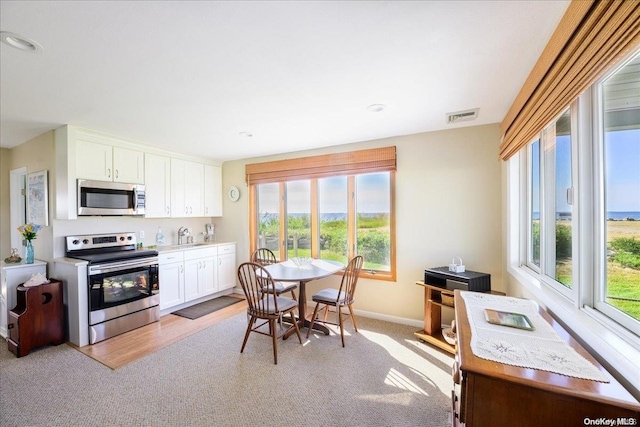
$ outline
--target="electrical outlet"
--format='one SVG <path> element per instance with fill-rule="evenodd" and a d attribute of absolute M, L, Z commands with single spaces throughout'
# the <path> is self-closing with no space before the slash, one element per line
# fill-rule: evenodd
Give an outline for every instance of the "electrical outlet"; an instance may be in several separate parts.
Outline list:
<path fill-rule="evenodd" d="M 139 237 L 140 239 L 144 239 L 145 235 L 145 234 L 144 230 L 140 230 L 139 233 Z"/>

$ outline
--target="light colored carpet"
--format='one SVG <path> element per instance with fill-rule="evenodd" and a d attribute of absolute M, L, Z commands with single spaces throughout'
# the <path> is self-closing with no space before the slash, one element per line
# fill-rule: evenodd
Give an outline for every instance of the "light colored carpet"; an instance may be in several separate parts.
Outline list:
<path fill-rule="evenodd" d="M 412 334 L 416 328 L 358 317 L 359 333 L 354 333 L 351 324 L 347 325 L 346 349 L 341 347 L 339 335 L 311 335 L 301 346 L 295 337 L 279 342 L 278 365 L 274 365 L 270 338 L 252 333 L 243 355 L 239 353 L 247 320 L 245 314 L 239 314 L 114 371 L 66 345 L 45 347 L 17 360 L 3 345 L 0 351 L 0 425 L 5 426 L 370 426 L 449 426 L 452 356 L 417 341 Z"/>

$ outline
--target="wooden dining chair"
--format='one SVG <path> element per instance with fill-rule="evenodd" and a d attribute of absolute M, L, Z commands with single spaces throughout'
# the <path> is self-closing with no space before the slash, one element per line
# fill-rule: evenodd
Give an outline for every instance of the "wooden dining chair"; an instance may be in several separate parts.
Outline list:
<path fill-rule="evenodd" d="M 312 300 L 316 303 L 309 328 L 306 337 L 308 338 L 314 324 L 317 320 L 318 312 L 321 305 L 324 305 L 324 314 L 322 322 L 340 326 L 340 331 L 343 348 L 345 347 L 344 334 L 344 322 L 349 316 L 352 320 L 355 332 L 358 332 L 356 321 L 353 311 L 352 305 L 355 300 L 354 298 L 359 274 L 363 264 L 363 257 L 359 255 L 351 259 L 344 271 L 339 289 L 330 288 L 324 289 L 316 293 L 312 296 Z M 338 319 L 338 323 L 332 323 L 327 321 L 328 310 L 330 306 L 335 307 Z M 349 313 L 343 319 L 343 314 L 341 308 L 347 306 Z"/>
<path fill-rule="evenodd" d="M 258 263 L 247 262 L 240 265 L 238 269 L 238 278 L 248 303 L 247 313 L 249 320 L 240 353 L 243 353 L 251 331 L 272 337 L 274 360 L 277 365 L 277 340 L 293 326 L 301 344 L 302 342 L 298 324 L 293 313 L 298 307 L 298 302 L 290 298 L 277 296 L 271 275 Z M 282 317 L 287 314 L 291 316 L 292 326 L 284 330 L 282 321 Z M 271 284 L 265 291 L 264 283 Z M 268 324 L 268 331 L 263 327 Z"/>
<path fill-rule="evenodd" d="M 259 264 L 263 266 L 278 263 L 274 253 L 269 249 L 265 248 L 257 248 L 251 256 L 251 262 Z M 297 301 L 295 290 L 297 289 L 297 282 L 286 282 L 274 281 L 275 285 L 276 294 L 279 296 L 284 293 L 291 292 L 292 298 Z"/>

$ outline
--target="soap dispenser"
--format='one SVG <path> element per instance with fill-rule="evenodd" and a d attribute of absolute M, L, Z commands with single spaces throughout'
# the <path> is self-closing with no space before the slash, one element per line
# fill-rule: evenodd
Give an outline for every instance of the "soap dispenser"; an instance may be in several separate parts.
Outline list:
<path fill-rule="evenodd" d="M 161 229 L 161 227 L 159 227 L 156 236 L 156 244 L 159 245 L 164 245 L 165 241 L 165 237 Z"/>

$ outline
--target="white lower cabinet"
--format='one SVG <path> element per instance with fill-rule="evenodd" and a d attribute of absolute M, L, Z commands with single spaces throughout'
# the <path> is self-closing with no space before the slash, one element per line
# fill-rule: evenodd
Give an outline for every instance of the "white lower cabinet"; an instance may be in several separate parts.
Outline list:
<path fill-rule="evenodd" d="M 183 252 L 179 251 L 178 252 L 160 253 L 159 258 L 160 301 L 160 308 L 161 310 L 176 306 L 185 302 L 185 282 L 184 267 Z"/>
<path fill-rule="evenodd" d="M 221 291 L 235 287 L 236 283 L 236 263 L 235 244 L 230 244 L 228 245 L 222 245 L 218 246 L 218 290 Z"/>
<path fill-rule="evenodd" d="M 191 304 L 206 300 L 208 296 L 233 288 L 236 284 L 236 246 L 234 242 L 229 244 L 209 245 L 170 252 L 160 252 L 159 257 L 160 305 L 161 310 L 177 307 L 172 311 L 189 306 L 189 301 L 196 301 Z"/>
<path fill-rule="evenodd" d="M 185 301 L 189 301 L 214 293 L 218 290 L 216 280 L 218 266 L 216 257 L 217 251 L 217 247 L 207 247 L 207 248 L 188 250 L 184 252 L 185 264 Z"/>

